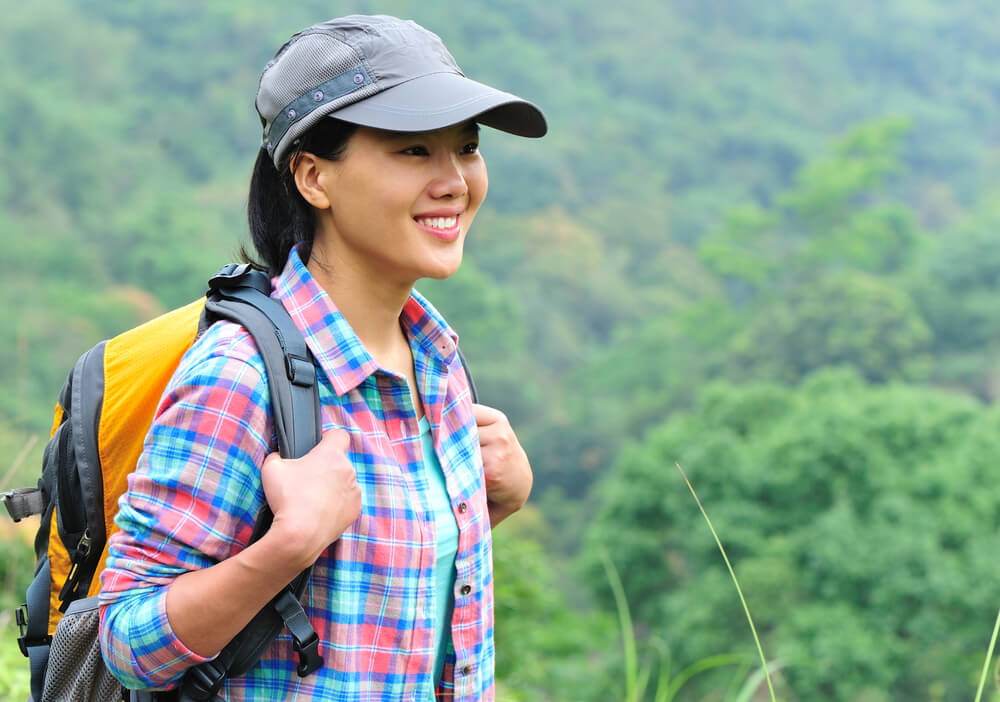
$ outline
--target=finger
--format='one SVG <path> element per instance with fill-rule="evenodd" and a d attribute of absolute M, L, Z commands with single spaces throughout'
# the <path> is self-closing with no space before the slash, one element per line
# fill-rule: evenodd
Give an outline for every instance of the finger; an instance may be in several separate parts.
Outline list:
<path fill-rule="evenodd" d="M 482 447 L 499 441 L 508 430 L 506 426 L 499 422 L 495 422 L 487 424 L 478 425 L 479 442 Z"/>
<path fill-rule="evenodd" d="M 506 416 L 500 411 L 494 408 L 485 405 L 477 404 L 473 404 L 473 413 L 478 427 L 482 427 L 506 421 Z"/>

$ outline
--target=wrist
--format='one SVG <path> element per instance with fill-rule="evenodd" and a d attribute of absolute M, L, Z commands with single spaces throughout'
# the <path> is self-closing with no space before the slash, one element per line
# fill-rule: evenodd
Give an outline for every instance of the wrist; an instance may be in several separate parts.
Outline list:
<path fill-rule="evenodd" d="M 314 526 L 291 523 L 276 517 L 270 528 L 255 545 L 266 554 L 271 566 L 288 572 L 293 576 L 310 566 L 315 562 L 326 546 L 313 543 L 316 532 Z"/>

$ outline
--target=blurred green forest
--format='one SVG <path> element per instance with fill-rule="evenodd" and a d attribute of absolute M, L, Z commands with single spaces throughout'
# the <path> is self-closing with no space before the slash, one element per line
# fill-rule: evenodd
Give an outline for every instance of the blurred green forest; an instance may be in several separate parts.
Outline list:
<path fill-rule="evenodd" d="M 419 285 L 458 331 L 484 401 L 507 412 L 531 458 L 537 480 L 532 502 L 496 532 L 498 695 L 501 700 L 577 702 L 626 699 L 622 633 L 602 554 L 609 554 L 627 595 L 640 661 L 655 681 L 722 653 L 746 656 L 747 663 L 698 674 L 676 692 L 677 702 L 732 702 L 753 669 L 754 643 L 714 542 L 674 465 L 685 467 L 728 548 L 785 701 L 890 702 L 973 699 L 1000 596 L 1000 488 L 992 487 L 1000 435 L 1000 6 L 993 0 L 700 0 L 385 2 L 267 4 L 235 0 L 114 3 L 91 0 L 0 1 L 0 162 L 0 242 L 7 323 L 0 326 L 0 490 L 34 482 L 57 391 L 75 358 L 92 344 L 201 295 L 207 278 L 245 242 L 245 193 L 261 132 L 251 104 L 262 65 L 292 32 L 335 13 L 384 12 L 412 18 L 441 35 L 468 75 L 536 101 L 549 118 L 550 135 L 536 142 L 486 130 L 481 146 L 490 169 L 491 193 L 469 237 L 464 267 L 451 279 Z M 29 533 L 0 528 L 3 625 L 29 576 Z M 0 645 L 0 699 L 24 699 L 26 662 Z"/>

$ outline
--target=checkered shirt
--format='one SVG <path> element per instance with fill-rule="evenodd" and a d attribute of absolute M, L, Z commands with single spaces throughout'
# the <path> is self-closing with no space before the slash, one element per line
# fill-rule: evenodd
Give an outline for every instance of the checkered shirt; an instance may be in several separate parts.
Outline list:
<path fill-rule="evenodd" d="M 436 531 L 417 418 L 405 378 L 380 368 L 293 250 L 285 269 L 275 280 L 274 297 L 282 301 L 315 356 L 324 431 L 339 427 L 350 433 L 349 455 L 363 493 L 361 517 L 317 560 L 304 598 L 305 610 L 319 636 L 325 664 L 317 673 L 300 679 L 291 637 L 284 631 L 249 673 L 225 682 L 220 700 L 424 701 L 433 698 Z M 231 557 L 246 547 L 264 497 L 258 467 L 275 446 L 263 360 L 246 330 L 225 321 L 212 326 L 188 351 L 166 390 L 137 467 L 120 502 L 106 570 L 102 574 L 101 641 L 105 659 L 115 675 L 131 688 L 172 687 L 189 666 L 206 660 L 185 647 L 172 630 L 165 612 L 166 589 L 177 576 Z M 414 291 L 400 315 L 412 349 L 421 396 L 459 529 L 452 627 L 453 654 L 448 658 L 438 696 L 471 701 L 494 699 L 492 547 L 480 451 L 468 384 L 456 351 L 457 337 L 427 301 Z"/>

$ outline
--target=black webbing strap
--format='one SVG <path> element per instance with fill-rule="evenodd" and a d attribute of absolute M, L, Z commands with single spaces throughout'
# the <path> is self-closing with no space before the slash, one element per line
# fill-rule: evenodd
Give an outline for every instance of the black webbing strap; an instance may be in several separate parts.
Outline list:
<path fill-rule="evenodd" d="M 248 267 L 229 264 L 212 279 L 206 303 L 208 322 L 223 319 L 240 324 L 252 335 L 265 365 L 272 406 L 272 414 L 279 453 L 284 458 L 301 458 L 318 443 L 322 433 L 315 368 L 304 338 L 280 302 L 269 297 L 270 282 L 264 274 Z M 280 593 L 212 660 L 189 669 L 181 683 L 179 702 L 206 702 L 214 699 L 226 678 L 245 673 L 253 666 L 283 628 L 290 632 L 299 659 L 298 674 L 306 677 L 324 664 L 318 652 L 319 639 L 299 601 L 309 579 L 311 568 L 304 571 Z M 266 504 L 257 520 L 251 541 L 256 541 L 265 533 L 273 517 Z"/>
<path fill-rule="evenodd" d="M 473 403 L 478 403 L 478 393 L 467 363 L 459 347 L 455 347 L 463 368 L 469 387 Z"/>
<path fill-rule="evenodd" d="M 0 498 L 14 522 L 18 522 L 27 517 L 41 514 L 44 509 L 44 497 L 40 488 L 33 487 L 31 488 L 19 488 L 0 494 Z"/>
<path fill-rule="evenodd" d="M 323 662 L 318 651 L 319 638 L 307 617 L 299 600 L 287 588 L 275 599 L 274 606 L 293 638 L 293 645 L 298 655 L 299 661 L 297 672 L 300 677 L 304 677 L 322 666 Z"/>

